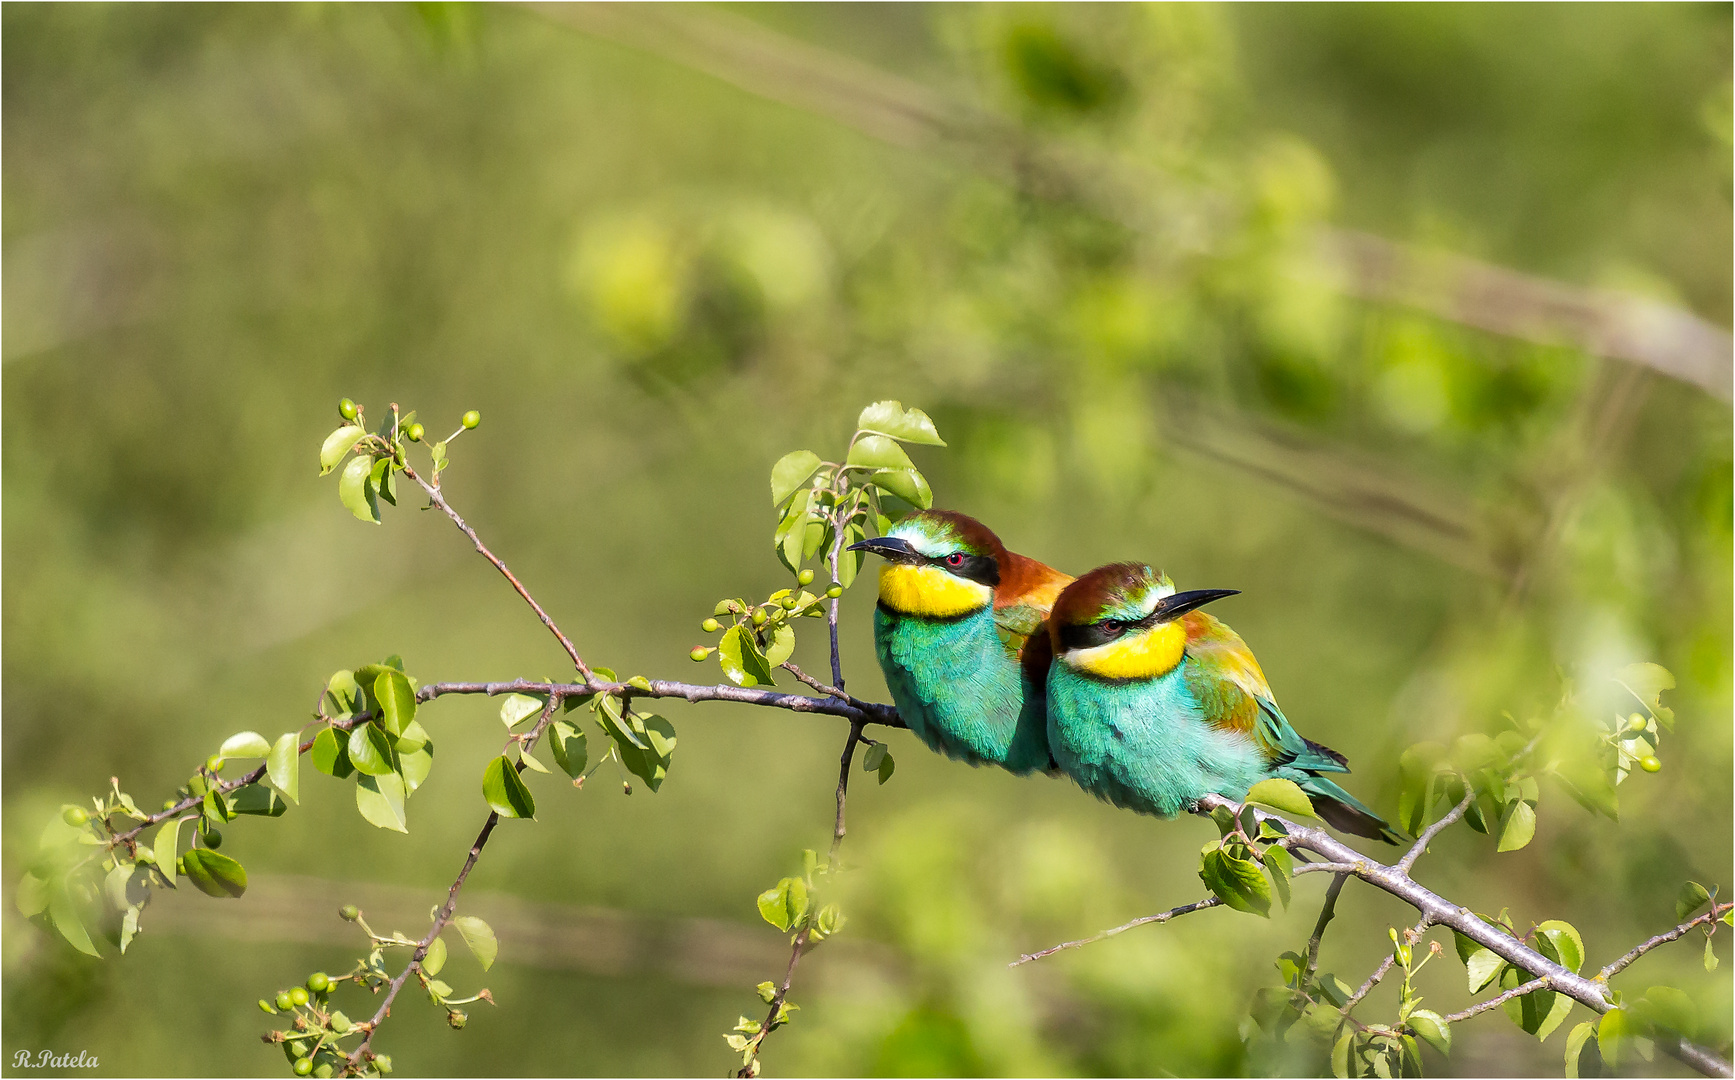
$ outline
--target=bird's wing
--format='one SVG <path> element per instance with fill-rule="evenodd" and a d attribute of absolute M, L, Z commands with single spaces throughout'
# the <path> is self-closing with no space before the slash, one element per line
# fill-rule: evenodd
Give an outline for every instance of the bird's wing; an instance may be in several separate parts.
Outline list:
<path fill-rule="evenodd" d="M 995 593 L 994 620 L 1003 642 L 1012 656 L 1021 656 L 1028 639 L 1037 634 L 1059 594 L 1074 579 L 1035 560 L 1008 551 L 1001 570 L 1001 581 Z"/>
<path fill-rule="evenodd" d="M 1299 735 L 1281 711 L 1251 650 L 1231 628 L 1204 611 L 1193 611 L 1182 617 L 1188 635 L 1186 676 L 1191 691 L 1211 724 L 1247 734 L 1259 745 L 1273 765 L 1289 765 L 1310 771 L 1329 772 L 1348 771 L 1344 757 Z"/>

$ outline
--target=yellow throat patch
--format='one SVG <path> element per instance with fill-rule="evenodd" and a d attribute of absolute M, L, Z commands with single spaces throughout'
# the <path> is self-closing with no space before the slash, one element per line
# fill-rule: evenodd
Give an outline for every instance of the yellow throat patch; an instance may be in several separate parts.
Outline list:
<path fill-rule="evenodd" d="M 1154 678 L 1168 673 L 1182 660 L 1186 644 L 1186 631 L 1177 620 L 1160 624 L 1147 631 L 1126 635 L 1114 641 L 1088 649 L 1066 653 L 1064 660 L 1074 668 L 1105 679 Z"/>
<path fill-rule="evenodd" d="M 988 586 L 957 577 L 936 566 L 901 563 L 887 563 L 881 567 L 879 582 L 879 599 L 886 607 L 896 612 L 932 618 L 953 618 L 980 610 L 990 604 L 992 591 Z"/>

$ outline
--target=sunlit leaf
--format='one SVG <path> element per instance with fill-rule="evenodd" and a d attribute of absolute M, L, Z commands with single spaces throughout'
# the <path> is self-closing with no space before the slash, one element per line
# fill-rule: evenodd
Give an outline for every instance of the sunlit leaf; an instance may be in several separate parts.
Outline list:
<path fill-rule="evenodd" d="M 499 945 L 494 932 L 487 922 L 478 917 L 464 915 L 456 917 L 452 920 L 466 944 L 479 962 L 484 970 L 488 970 L 497 957 Z"/>
<path fill-rule="evenodd" d="M 273 744 L 267 759 L 267 770 L 269 778 L 288 799 L 298 802 L 299 752 L 298 735 L 294 732 L 286 732 Z"/>
<path fill-rule="evenodd" d="M 405 809 L 406 789 L 403 778 L 394 772 L 378 776 L 364 775 L 357 779 L 356 800 L 358 809 L 364 818 L 376 827 L 401 832 L 407 832 L 407 818 Z"/>
<path fill-rule="evenodd" d="M 393 735 L 399 735 L 415 718 L 417 707 L 415 693 L 406 675 L 396 669 L 388 668 L 377 676 L 372 685 L 374 696 L 380 707 L 380 726 Z"/>
<path fill-rule="evenodd" d="M 431 977 L 438 974 L 443 968 L 447 958 L 447 947 L 444 942 L 443 938 L 436 936 L 429 944 L 422 961 L 422 970 Z"/>
<path fill-rule="evenodd" d="M 1498 850 L 1503 852 L 1522 848 L 1529 844 L 1534 835 L 1536 823 L 1535 810 L 1529 802 L 1518 800 L 1509 808 L 1507 821 L 1498 844 Z"/>
<path fill-rule="evenodd" d="M 362 773 L 372 776 L 382 776 L 395 772 L 389 736 L 375 724 L 370 722 L 359 725 L 349 733 L 347 748 L 349 761 Z"/>
<path fill-rule="evenodd" d="M 1705 887 L 1694 881 L 1688 881 L 1683 884 L 1677 896 L 1675 907 L 1677 922 L 1684 922 L 1701 907 L 1710 902 L 1711 898 Z"/>
<path fill-rule="evenodd" d="M 264 758 L 270 753 L 271 745 L 262 735 L 252 731 L 244 731 L 231 736 L 225 740 L 219 751 L 219 756 L 226 758 Z"/>
<path fill-rule="evenodd" d="M 320 475 L 327 475 L 366 433 L 360 426 L 348 425 L 337 429 L 327 436 L 320 450 Z"/>
<path fill-rule="evenodd" d="M 1316 817 L 1311 801 L 1298 785 L 1288 779 L 1270 778 L 1257 783 L 1248 791 L 1245 801 L 1262 805 L 1283 813 L 1307 817 Z"/>
<path fill-rule="evenodd" d="M 798 450 L 787 454 L 778 460 L 771 471 L 770 482 L 773 506 L 780 505 L 806 483 L 821 463 L 819 456 L 808 450 Z"/>
<path fill-rule="evenodd" d="M 341 502 L 360 520 L 376 524 L 380 523 L 376 495 L 369 482 L 373 459 L 366 455 L 357 455 L 349 460 L 340 476 L 338 490 Z"/>
<path fill-rule="evenodd" d="M 535 814 L 535 804 L 534 799 L 510 761 L 503 754 L 489 762 L 485 769 L 483 780 L 483 794 L 490 807 L 501 817 L 531 819 Z"/>
<path fill-rule="evenodd" d="M 514 693 L 505 696 L 502 700 L 500 711 L 500 717 L 503 724 L 509 728 L 513 727 L 531 717 L 539 715 L 547 703 L 543 698 Z"/>
<path fill-rule="evenodd" d="M 238 862 L 228 856 L 206 849 L 195 848 L 186 852 L 182 858 L 188 879 L 203 892 L 214 897 L 238 898 L 244 894 L 248 883 L 246 871 Z"/>
<path fill-rule="evenodd" d="M 924 411 L 915 408 L 905 409 L 894 399 L 874 403 L 864 408 L 858 418 L 857 429 L 876 432 L 907 442 L 930 445 L 946 446 L 939 436 L 932 421 Z"/>

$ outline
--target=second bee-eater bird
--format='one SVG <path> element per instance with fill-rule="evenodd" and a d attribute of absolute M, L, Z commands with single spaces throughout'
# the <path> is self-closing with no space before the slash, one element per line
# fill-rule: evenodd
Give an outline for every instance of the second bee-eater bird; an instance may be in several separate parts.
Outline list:
<path fill-rule="evenodd" d="M 1240 803 L 1254 783 L 1271 778 L 1290 779 L 1308 795 L 1320 817 L 1343 832 L 1394 843 L 1400 839 L 1386 822 L 1323 774 L 1349 772 L 1344 756 L 1300 736 L 1281 711 L 1252 652 L 1234 631 L 1198 607 L 1236 592 L 1214 589 L 1177 593 L 1167 577 L 1140 563 L 1121 563 L 1097 568 L 1066 587 L 1048 619 L 1053 657 L 1047 681 L 1049 744 L 1057 764 L 1083 788 L 1114 805 L 1165 818 L 1191 808 L 1201 797 L 1213 793 Z"/>
<path fill-rule="evenodd" d="M 994 763 L 1018 774 L 1051 770 L 1042 682 L 1047 666 L 1045 620 L 1052 604 L 1071 578 L 1033 559 L 1008 551 L 995 534 L 973 518 L 947 510 L 926 510 L 904 519 L 882 536 L 850 546 L 884 557 L 874 622 L 876 650 L 889 689 L 904 721 L 929 748 L 972 764 Z M 1036 646 L 1041 660 L 1027 670 L 1024 661 L 1028 646 Z"/>

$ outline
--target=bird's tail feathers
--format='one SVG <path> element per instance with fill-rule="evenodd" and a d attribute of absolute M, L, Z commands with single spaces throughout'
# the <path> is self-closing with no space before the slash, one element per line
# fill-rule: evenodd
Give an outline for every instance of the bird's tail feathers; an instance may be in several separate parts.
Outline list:
<path fill-rule="evenodd" d="M 1316 776 L 1309 776 L 1299 784 L 1313 799 L 1316 812 L 1332 827 L 1343 832 L 1396 845 L 1404 844 L 1408 839 L 1395 830 L 1379 816 L 1331 780 Z"/>

